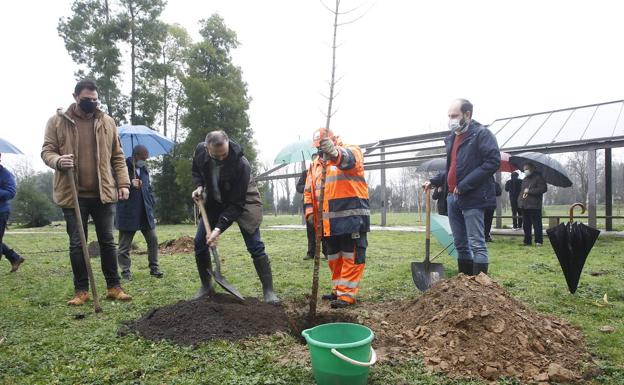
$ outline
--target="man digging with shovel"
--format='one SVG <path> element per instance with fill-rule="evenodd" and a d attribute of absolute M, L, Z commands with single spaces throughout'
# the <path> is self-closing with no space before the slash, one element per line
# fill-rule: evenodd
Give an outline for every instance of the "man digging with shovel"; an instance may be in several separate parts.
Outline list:
<path fill-rule="evenodd" d="M 272 275 L 269 258 L 265 251 L 265 246 L 261 239 L 259 227 L 262 220 L 262 202 L 255 182 L 251 177 L 250 166 L 239 144 L 229 139 L 225 131 L 213 131 L 208 133 L 204 142 L 198 144 L 193 158 L 192 169 L 192 177 L 196 188 L 192 194 L 193 200 L 203 199 L 209 222 L 212 231 L 208 234 L 202 220 L 200 221 L 194 241 L 196 264 L 202 285 L 193 298 L 196 299 L 212 292 L 212 280 L 208 270 L 212 270 L 209 248 L 216 245 L 221 234 L 235 222 L 237 222 L 263 288 L 264 302 L 278 304 L 279 300 L 273 290 Z"/>

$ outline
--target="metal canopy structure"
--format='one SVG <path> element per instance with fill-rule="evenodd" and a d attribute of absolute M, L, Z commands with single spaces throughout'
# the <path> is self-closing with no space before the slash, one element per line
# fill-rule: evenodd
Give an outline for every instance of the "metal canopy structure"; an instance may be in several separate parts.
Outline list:
<path fill-rule="evenodd" d="M 589 182 L 588 197 L 588 222 L 590 226 L 596 226 L 596 150 L 605 149 L 606 229 L 611 231 L 612 199 L 611 160 L 611 148 L 624 147 L 624 100 L 608 102 L 496 119 L 487 127 L 495 134 L 501 150 L 512 154 L 528 151 L 547 153 L 559 153 L 588 151 L 588 165 L 587 169 Z M 365 167 L 366 171 L 381 170 L 381 189 L 382 201 L 386 202 L 386 169 L 416 166 L 427 160 L 445 156 L 443 139 L 450 133 L 446 130 L 431 133 L 380 140 L 376 142 L 360 145 L 364 153 Z M 261 181 L 299 177 L 300 173 L 274 174 L 286 165 L 277 166 L 257 176 L 256 180 Z M 497 208 L 497 228 L 502 226 L 500 201 Z M 381 223 L 385 227 L 387 207 L 383 204 Z M 501 183 L 501 176 L 499 172 L 496 176 L 497 182 Z"/>

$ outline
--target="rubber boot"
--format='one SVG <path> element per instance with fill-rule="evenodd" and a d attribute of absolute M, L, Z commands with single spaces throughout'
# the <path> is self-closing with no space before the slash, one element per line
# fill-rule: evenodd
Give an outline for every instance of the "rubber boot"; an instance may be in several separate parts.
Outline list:
<path fill-rule="evenodd" d="M 459 273 L 462 273 L 469 276 L 472 276 L 474 268 L 473 267 L 473 261 L 471 260 L 466 260 L 458 259 L 458 267 Z"/>
<path fill-rule="evenodd" d="M 206 295 L 211 295 L 215 293 L 214 289 L 212 285 L 212 278 L 207 270 L 212 268 L 210 259 L 210 255 L 197 256 L 196 254 L 195 258 L 199 276 L 201 281 L 201 286 L 192 298 L 193 299 L 198 299 Z"/>
<path fill-rule="evenodd" d="M 267 255 L 258 258 L 254 258 L 253 260 L 255 268 L 262 285 L 263 290 L 264 302 L 274 304 L 279 304 L 279 300 L 273 290 L 272 275 L 269 259 Z"/>
<path fill-rule="evenodd" d="M 473 273 L 475 276 L 480 274 L 482 272 L 487 275 L 488 271 L 488 263 L 474 263 Z"/>

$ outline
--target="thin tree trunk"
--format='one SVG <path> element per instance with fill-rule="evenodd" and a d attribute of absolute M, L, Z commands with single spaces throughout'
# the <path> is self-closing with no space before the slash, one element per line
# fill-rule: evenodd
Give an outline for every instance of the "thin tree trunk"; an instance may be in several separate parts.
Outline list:
<path fill-rule="evenodd" d="M 129 11 L 131 18 L 130 26 L 131 38 L 131 124 L 136 124 L 136 116 L 135 112 L 136 102 L 136 65 L 135 48 L 136 44 L 135 31 L 135 18 L 133 4 L 129 4 Z"/>
<path fill-rule="evenodd" d="M 334 14 L 333 38 L 332 49 L 332 61 L 331 76 L 329 94 L 328 108 L 327 112 L 325 128 L 330 129 L 330 122 L 333 112 L 333 103 L 335 83 L 336 57 L 336 40 L 338 24 L 338 20 L 340 0 L 336 0 L 336 4 Z"/>
<path fill-rule="evenodd" d="M 167 114 L 168 102 L 167 104 L 168 96 L 168 82 L 167 84 L 168 77 L 166 73 L 164 77 L 163 98 L 163 134 L 166 138 L 167 134 Z M 166 59 L 166 52 L 164 46 L 163 49 L 163 64 L 165 65 L 167 64 Z"/>

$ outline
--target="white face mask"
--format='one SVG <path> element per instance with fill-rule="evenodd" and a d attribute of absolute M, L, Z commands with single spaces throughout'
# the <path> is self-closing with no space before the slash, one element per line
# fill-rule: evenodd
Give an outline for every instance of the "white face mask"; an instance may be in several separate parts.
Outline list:
<path fill-rule="evenodd" d="M 143 160 L 137 160 L 136 163 L 136 168 L 141 168 L 145 166 L 145 161 Z"/>
<path fill-rule="evenodd" d="M 531 175 L 531 170 L 527 170 L 529 169 L 525 170 L 524 169 L 524 173 L 525 177 L 527 177 Z"/>
<path fill-rule="evenodd" d="M 468 127 L 468 125 L 465 119 L 453 118 L 449 120 L 448 126 L 450 130 L 454 132 L 458 135 L 466 131 Z"/>

